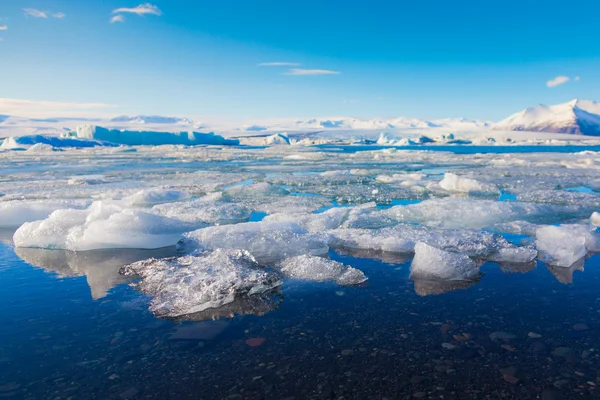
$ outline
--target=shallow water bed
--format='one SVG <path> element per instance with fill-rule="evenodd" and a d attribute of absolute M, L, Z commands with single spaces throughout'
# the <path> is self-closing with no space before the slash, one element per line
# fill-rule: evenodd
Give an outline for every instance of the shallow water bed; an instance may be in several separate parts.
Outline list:
<path fill-rule="evenodd" d="M 366 284 L 343 288 L 331 282 L 313 283 L 291 279 L 258 303 L 233 305 L 196 316 L 196 322 L 157 319 L 147 310 L 149 299 L 126 284 L 117 284 L 106 296 L 93 301 L 94 286 L 111 279 L 109 275 L 91 280 L 33 267 L 16 256 L 12 247 L 0 245 L 0 279 L 4 285 L 0 298 L 4 306 L 0 312 L 0 387 L 5 398 L 249 398 L 412 398 L 532 398 L 543 394 L 575 398 L 595 398 L 600 380 L 600 359 L 599 354 L 600 300 L 597 290 L 600 279 L 600 258 L 594 256 L 585 261 L 585 271 L 559 267 L 548 269 L 541 263 L 526 266 L 487 264 L 482 267 L 484 275 L 477 283 L 409 281 L 410 259 L 383 254 L 354 254 L 330 253 L 330 258 L 361 269 L 370 278 Z"/>

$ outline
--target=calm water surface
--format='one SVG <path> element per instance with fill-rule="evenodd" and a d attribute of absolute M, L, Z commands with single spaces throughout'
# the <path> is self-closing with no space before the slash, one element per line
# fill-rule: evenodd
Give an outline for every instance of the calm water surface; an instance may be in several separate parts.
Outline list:
<path fill-rule="evenodd" d="M 370 280 L 361 287 L 341 287 L 334 284 L 289 281 L 263 301 L 252 303 L 240 302 L 191 317 L 199 322 L 160 320 L 147 311 L 148 299 L 127 284 L 129 279 L 117 273 L 123 263 L 153 256 L 169 256 L 176 251 L 170 248 L 148 252 L 128 250 L 78 253 L 17 248 L 5 243 L 0 245 L 0 391 L 0 398 L 23 399 L 392 399 L 428 398 L 445 399 L 588 399 L 600 397 L 600 257 L 594 256 L 574 268 L 549 268 L 541 263 L 525 265 L 484 264 L 482 280 L 472 285 L 409 281 L 410 258 L 379 254 L 348 254 L 330 253 L 330 257 L 363 270 Z"/>

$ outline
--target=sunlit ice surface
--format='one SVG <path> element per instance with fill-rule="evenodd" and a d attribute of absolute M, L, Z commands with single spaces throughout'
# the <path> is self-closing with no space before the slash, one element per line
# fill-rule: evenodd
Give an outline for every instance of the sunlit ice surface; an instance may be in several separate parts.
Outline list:
<path fill-rule="evenodd" d="M 0 396 L 11 398 L 414 398 L 595 398 L 600 383 L 598 265 L 600 211 L 600 154 L 593 149 L 554 146 L 550 149 L 460 146 L 436 149 L 325 145 L 300 147 L 162 146 L 68 149 L 58 152 L 0 152 L 0 281 L 4 284 L 0 294 Z"/>

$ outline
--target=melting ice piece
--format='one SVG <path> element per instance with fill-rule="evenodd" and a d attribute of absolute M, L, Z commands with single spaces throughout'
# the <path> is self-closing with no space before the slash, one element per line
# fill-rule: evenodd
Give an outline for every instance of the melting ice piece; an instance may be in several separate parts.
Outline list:
<path fill-rule="evenodd" d="M 156 214 L 190 223 L 196 225 L 201 225 L 198 228 L 206 226 L 207 224 L 216 225 L 232 224 L 249 221 L 252 212 L 246 207 L 240 204 L 234 203 L 227 203 L 210 201 L 206 198 L 202 198 L 197 200 L 188 202 L 179 202 L 156 205 L 150 211 Z"/>
<path fill-rule="evenodd" d="M 189 224 L 138 210 L 124 209 L 116 203 L 108 201 L 96 201 L 87 210 L 57 210 L 44 220 L 25 223 L 16 231 L 13 238 L 16 247 L 32 247 L 62 249 L 78 251 L 113 248 L 151 249 L 175 245 L 181 237 L 182 233 L 194 229 Z"/>
<path fill-rule="evenodd" d="M 410 278 L 414 280 L 476 280 L 479 276 L 479 268 L 475 262 L 466 255 L 441 250 L 420 242 L 415 245 L 415 255 L 411 264 L 411 271 Z"/>
<path fill-rule="evenodd" d="M 139 275 L 142 279 L 135 286 L 142 292 L 152 297 L 150 311 L 160 317 L 176 317 L 200 312 L 210 308 L 216 308 L 232 302 L 239 296 L 249 296 L 262 293 L 280 285 L 281 281 L 276 273 L 264 271 L 247 251 L 240 250 L 218 249 L 213 251 L 199 252 L 195 254 L 179 258 L 151 259 L 137 262 L 123 267 L 122 273 L 126 275 Z"/>
<path fill-rule="evenodd" d="M 177 190 L 161 189 L 144 189 L 124 198 L 125 203 L 136 206 L 152 206 L 158 204 L 174 202 L 186 200 L 191 197 L 189 193 Z"/>
<path fill-rule="evenodd" d="M 536 230 L 536 245 L 541 254 L 542 260 L 554 266 L 569 267 L 585 256 L 588 251 L 586 245 L 586 236 L 581 234 L 577 235 L 573 232 L 560 226 L 547 226 Z"/>
<path fill-rule="evenodd" d="M 264 218 L 264 221 L 273 222 L 294 222 L 306 229 L 313 232 L 320 232 L 325 230 L 338 228 L 345 220 L 351 209 L 349 208 L 332 208 L 322 213 L 316 214 L 304 214 L 284 213 L 280 213 L 269 215 Z"/>
<path fill-rule="evenodd" d="M 363 272 L 355 268 L 346 266 L 339 262 L 321 257 L 306 255 L 299 256 L 286 259 L 276 266 L 285 276 L 296 279 L 313 280 L 319 282 L 332 280 L 341 285 L 356 285 L 364 282 L 368 279 Z"/>
<path fill-rule="evenodd" d="M 47 218 L 50 214 L 56 210 L 65 208 L 78 209 L 87 207 L 90 202 L 82 200 L 12 200 L 8 201 L 0 201 L 0 227 L 17 227 L 26 222 L 41 220 Z"/>
<path fill-rule="evenodd" d="M 484 183 L 478 181 L 474 179 L 459 176 L 453 173 L 446 172 L 443 180 L 439 182 L 440 187 L 451 192 L 474 193 L 498 193 L 499 191 L 498 187 L 492 184 Z"/>
<path fill-rule="evenodd" d="M 502 248 L 488 257 L 487 258 L 488 262 L 489 261 L 504 263 L 529 263 L 535 259 L 538 253 L 534 248 L 528 247 L 505 247 L 507 248 Z"/>
<path fill-rule="evenodd" d="M 229 225 L 209 227 L 186 233 L 180 244 L 184 249 L 196 249 L 209 250 L 221 248 L 246 250 L 252 254 L 259 263 L 267 265 L 276 263 L 286 258 L 305 254 L 314 255 L 326 255 L 329 249 L 326 235 L 314 233 L 310 233 L 295 223 L 283 222 L 269 222 L 261 221 Z"/>
<path fill-rule="evenodd" d="M 600 227 L 600 213 L 594 211 L 590 217 L 590 220 L 593 225 L 597 227 Z"/>
<path fill-rule="evenodd" d="M 240 185 L 231 187 L 223 191 L 223 195 L 230 198 L 241 199 L 261 197 L 280 196 L 289 195 L 289 191 L 283 188 L 264 182 L 247 185 Z"/>

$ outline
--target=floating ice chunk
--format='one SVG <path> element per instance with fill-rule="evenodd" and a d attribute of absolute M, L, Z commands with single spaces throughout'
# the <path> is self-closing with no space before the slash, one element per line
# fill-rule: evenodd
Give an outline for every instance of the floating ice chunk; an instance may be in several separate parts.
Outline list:
<path fill-rule="evenodd" d="M 375 178 L 377 182 L 386 183 L 402 183 L 408 181 L 412 181 L 411 183 L 415 181 L 419 181 L 425 178 L 427 175 L 420 173 L 411 173 L 407 174 L 379 175 Z"/>
<path fill-rule="evenodd" d="M 600 227 L 600 213 L 594 211 L 590 217 L 590 220 L 593 225 L 597 227 Z"/>
<path fill-rule="evenodd" d="M 588 251 L 586 247 L 586 237 L 583 235 L 575 235 L 567 229 L 557 226 L 547 226 L 536 230 L 536 245 L 541 254 L 541 259 L 551 265 L 563 267 L 569 267 L 585 256 Z"/>
<path fill-rule="evenodd" d="M 365 282 L 367 278 L 362 271 L 345 265 L 339 262 L 321 257 L 308 255 L 303 255 L 286 259 L 276 266 L 284 276 L 297 279 L 312 280 L 319 282 L 332 280 L 341 285 L 356 285 Z"/>
<path fill-rule="evenodd" d="M 236 203 L 228 203 L 216 202 L 210 201 L 206 196 L 197 200 L 188 202 L 179 202 L 162 204 L 154 206 L 151 210 L 152 213 L 179 220 L 193 224 L 199 228 L 208 225 L 217 225 L 232 224 L 249 221 L 251 214 L 251 210 L 244 206 Z"/>
<path fill-rule="evenodd" d="M 326 230 L 338 228 L 344 221 L 350 212 L 350 208 L 333 208 L 319 214 L 296 214 L 280 213 L 269 215 L 264 218 L 264 221 L 271 222 L 294 222 L 309 231 L 316 232 L 321 232 Z"/>
<path fill-rule="evenodd" d="M 55 210 L 67 208 L 78 209 L 87 207 L 90 202 L 86 200 L 12 200 L 8 201 L 0 201 L 0 227 L 17 227 L 27 222 L 45 219 Z"/>
<path fill-rule="evenodd" d="M 142 279 L 135 285 L 142 293 L 152 296 L 150 311 L 161 317 L 176 317 L 200 312 L 210 308 L 216 308 L 232 302 L 238 297 L 259 294 L 280 285 L 281 281 L 275 273 L 266 271 L 260 267 L 248 252 L 241 250 L 219 249 L 209 252 L 200 252 L 196 254 L 178 258 L 152 259 L 137 262 L 123 267 L 122 273 L 126 275 L 139 275 Z"/>
<path fill-rule="evenodd" d="M 310 233 L 295 223 L 283 222 L 269 222 L 261 221 L 204 228 L 185 234 L 184 238 L 180 244 L 184 249 L 205 249 L 209 250 L 221 248 L 246 250 L 252 254 L 258 262 L 264 265 L 276 263 L 286 258 L 307 254 L 312 255 L 326 255 L 328 251 L 327 238 L 323 234 Z"/>
<path fill-rule="evenodd" d="M 136 210 L 124 209 L 115 203 L 107 201 L 96 201 L 87 210 L 57 210 L 44 220 L 25 223 L 15 232 L 13 239 L 16 247 L 31 247 L 64 249 L 78 251 L 113 248 L 152 249 L 175 245 L 181 237 L 182 233 L 194 229 L 190 225 L 176 220 Z"/>
<path fill-rule="evenodd" d="M 240 185 L 231 187 L 225 190 L 222 194 L 226 197 L 238 199 L 253 198 L 261 197 L 280 196 L 289 195 L 289 191 L 283 188 L 264 182 L 247 185 Z"/>
<path fill-rule="evenodd" d="M 405 224 L 401 224 L 391 227 L 376 229 L 340 229 L 329 231 L 330 237 L 330 246 L 336 248 L 359 249 L 398 253 L 414 253 L 416 242 L 422 242 L 440 249 L 475 257 L 488 257 L 502 249 L 515 248 L 500 235 L 484 231 L 460 230 L 456 229 L 450 230 L 436 230 L 428 227 Z"/>
<path fill-rule="evenodd" d="M 446 172 L 443 180 L 439 182 L 440 187 L 451 192 L 474 193 L 499 193 L 498 187 L 492 184 L 483 183 L 476 180 L 456 175 L 457 174 Z"/>
<path fill-rule="evenodd" d="M 416 222 L 435 227 L 480 229 L 493 226 L 495 224 L 530 218 L 535 218 L 541 215 L 550 215 L 557 210 L 553 206 L 515 202 L 501 202 L 490 200 L 484 200 L 449 198 L 426 200 L 420 203 L 403 206 L 396 206 L 380 212 L 401 222 Z M 367 214 L 365 218 L 371 218 Z"/>
<path fill-rule="evenodd" d="M 421 242 L 415 245 L 415 255 L 411 264 L 411 271 L 410 278 L 424 280 L 475 280 L 480 276 L 479 268 L 475 262 L 466 255 L 441 250 Z"/>
<path fill-rule="evenodd" d="M 128 204 L 136 206 L 150 206 L 158 204 L 182 201 L 191 198 L 190 194 L 184 191 L 164 189 L 144 189 L 124 198 L 123 201 Z"/>
<path fill-rule="evenodd" d="M 537 256 L 538 252 L 534 248 L 528 247 L 508 247 L 499 249 L 496 253 L 491 254 L 486 260 L 496 262 L 503 263 L 528 263 L 534 260 Z"/>

